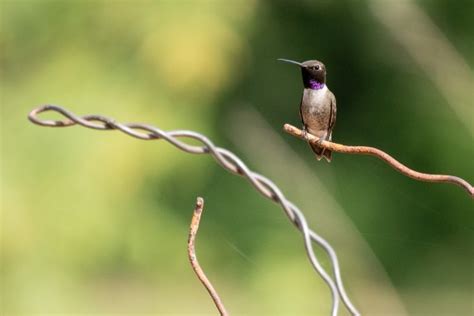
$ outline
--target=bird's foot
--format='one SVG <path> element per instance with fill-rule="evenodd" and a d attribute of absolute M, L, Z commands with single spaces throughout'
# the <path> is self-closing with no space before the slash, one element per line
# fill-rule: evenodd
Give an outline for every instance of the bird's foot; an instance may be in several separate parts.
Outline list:
<path fill-rule="evenodd" d="M 322 147 L 323 140 L 324 141 L 330 141 L 330 137 L 329 134 L 326 133 L 323 137 L 319 137 L 318 140 L 315 141 L 315 144 L 321 147 Z"/>
<path fill-rule="evenodd" d="M 309 136 L 305 126 L 302 129 L 302 136 L 305 141 L 309 142 Z"/>

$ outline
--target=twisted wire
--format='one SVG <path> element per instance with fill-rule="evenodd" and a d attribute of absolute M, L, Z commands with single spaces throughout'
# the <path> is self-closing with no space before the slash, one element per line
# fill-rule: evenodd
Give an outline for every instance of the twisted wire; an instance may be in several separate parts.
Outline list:
<path fill-rule="evenodd" d="M 244 177 L 264 196 L 280 205 L 289 219 L 302 234 L 307 255 L 311 264 L 316 271 L 327 284 L 332 294 L 332 303 L 331 316 L 337 316 L 340 298 L 352 315 L 361 315 L 351 302 L 344 288 L 341 275 L 340 268 L 336 253 L 327 241 L 311 229 L 309 227 L 305 217 L 299 208 L 287 199 L 276 185 L 269 179 L 249 169 L 244 162 L 233 153 L 223 148 L 217 147 L 205 136 L 196 132 L 184 130 L 164 131 L 150 125 L 135 123 L 120 123 L 110 118 L 99 115 L 91 115 L 79 116 L 59 106 L 53 105 L 45 105 L 32 110 L 28 116 L 29 120 L 38 125 L 50 127 L 66 127 L 78 124 L 85 127 L 98 130 L 118 130 L 130 136 L 144 140 L 156 140 L 163 139 L 185 152 L 195 154 L 209 154 L 225 169 L 234 174 Z M 315 253 L 312 241 L 324 249 L 332 264 L 332 276 L 322 267 Z M 57 112 L 68 119 L 62 120 L 43 120 L 37 117 L 40 113 L 49 111 Z M 177 138 L 188 138 L 198 140 L 202 145 L 190 145 Z"/>

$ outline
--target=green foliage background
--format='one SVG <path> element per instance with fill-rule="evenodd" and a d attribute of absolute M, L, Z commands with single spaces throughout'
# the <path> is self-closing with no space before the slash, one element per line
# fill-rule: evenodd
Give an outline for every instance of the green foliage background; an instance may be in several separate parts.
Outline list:
<path fill-rule="evenodd" d="M 77 114 L 104 114 L 122 121 L 146 122 L 164 129 L 188 129 L 207 134 L 216 144 L 234 151 L 256 170 L 276 181 L 286 195 L 306 213 L 311 226 L 332 244 L 339 254 L 345 286 L 356 304 L 365 315 L 467 315 L 473 312 L 473 200 L 461 189 L 452 185 L 420 183 L 402 176 L 374 158 L 336 154 L 332 163 L 317 162 L 305 144 L 281 132 L 285 122 L 299 125 L 298 106 L 302 87 L 298 68 L 275 61 L 281 57 L 298 60 L 319 59 L 328 67 L 328 84 L 338 99 L 338 117 L 333 139 L 340 143 L 379 146 L 416 170 L 455 174 L 474 182 L 473 115 L 474 86 L 449 71 L 438 74 L 447 85 L 468 86 L 457 97 L 467 102 L 466 110 L 459 115 L 425 69 L 376 14 L 395 1 L 254 1 L 1 1 L 1 13 L 2 200 L 1 221 L 1 315 L 150 313 L 168 315 L 215 314 L 213 305 L 191 271 L 186 256 L 187 231 L 196 195 L 207 200 L 197 244 L 199 260 L 233 315 L 327 315 L 330 307 L 330 292 L 308 263 L 300 236 L 278 207 L 261 197 L 247 182 L 224 171 L 210 157 L 188 155 L 163 142 L 142 142 L 115 132 L 98 132 L 82 128 L 50 129 L 31 125 L 25 117 L 32 108 L 45 103 L 64 105 Z M 472 80 L 474 61 L 474 6 L 472 1 L 427 0 L 414 2 L 437 27 L 464 63 Z M 433 46 L 423 58 L 439 58 L 439 66 L 450 62 Z M 400 25 L 401 34 L 413 27 L 410 23 Z"/>

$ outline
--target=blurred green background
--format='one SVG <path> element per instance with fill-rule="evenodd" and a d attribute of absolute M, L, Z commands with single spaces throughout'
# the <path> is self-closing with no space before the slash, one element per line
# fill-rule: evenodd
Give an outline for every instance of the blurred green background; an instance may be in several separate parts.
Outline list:
<path fill-rule="evenodd" d="M 374 158 L 335 154 L 332 164 L 317 162 L 306 144 L 282 132 L 283 123 L 300 125 L 298 109 L 302 87 L 299 69 L 275 59 L 322 59 L 328 70 L 328 85 L 338 99 L 338 116 L 333 138 L 336 142 L 380 147 L 416 170 L 457 175 L 473 183 L 474 87 L 474 1 L 251 1 L 1 1 L 2 208 L 1 213 L 1 315 L 112 314 L 209 315 L 217 312 L 189 266 L 186 254 L 187 233 L 196 196 L 203 196 L 206 204 L 197 241 L 197 252 L 201 263 L 232 315 L 329 315 L 330 299 L 328 288 L 310 267 L 299 232 L 291 225 L 280 208 L 258 194 L 246 180 L 227 173 L 208 156 L 186 154 L 163 142 L 143 142 L 116 132 L 100 132 L 77 127 L 51 130 L 30 124 L 25 117 L 32 108 L 47 103 L 62 105 L 78 114 L 104 114 L 122 121 L 146 122 L 162 129 L 190 129 L 206 134 L 218 145 L 232 150 L 258 172 L 270 177 L 307 216 L 311 227 L 327 239 L 338 252 L 346 289 L 363 315 L 473 315 L 474 262 L 473 249 L 473 201 L 461 188 L 452 185 L 422 183 L 406 178 Z M 322 253 L 318 253 L 327 269 L 329 263 Z"/>

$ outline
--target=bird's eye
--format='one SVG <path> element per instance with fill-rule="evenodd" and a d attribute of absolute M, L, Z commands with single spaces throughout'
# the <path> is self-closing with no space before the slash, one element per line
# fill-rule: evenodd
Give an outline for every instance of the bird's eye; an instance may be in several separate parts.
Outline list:
<path fill-rule="evenodd" d="M 314 69 L 319 70 L 320 68 L 319 64 L 318 66 L 317 64 L 314 68 L 313 66 Z"/>

